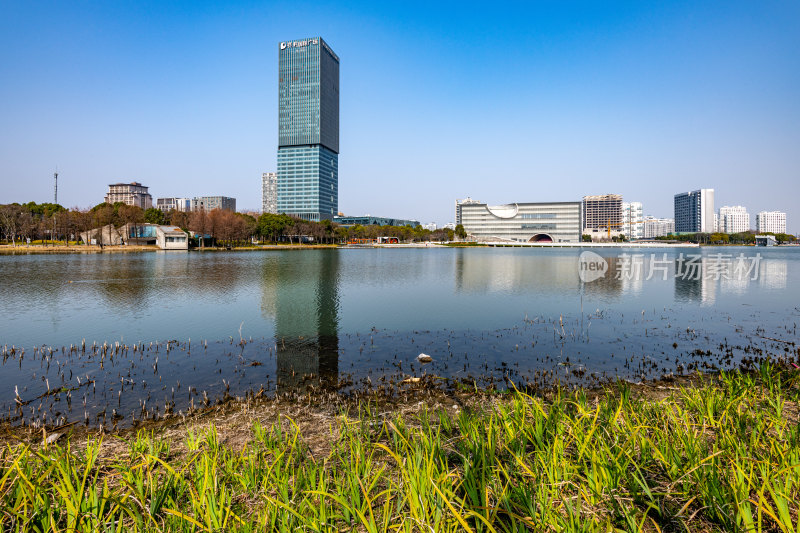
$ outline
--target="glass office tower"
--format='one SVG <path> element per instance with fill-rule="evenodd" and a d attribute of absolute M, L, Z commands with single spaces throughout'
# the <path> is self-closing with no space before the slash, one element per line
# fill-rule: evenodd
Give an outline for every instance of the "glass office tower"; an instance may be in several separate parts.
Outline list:
<path fill-rule="evenodd" d="M 301 40 L 281 42 L 279 46 L 279 142 L 277 164 L 277 211 L 308 220 L 331 219 L 338 211 L 339 98 L 339 58 L 320 37 Z"/>

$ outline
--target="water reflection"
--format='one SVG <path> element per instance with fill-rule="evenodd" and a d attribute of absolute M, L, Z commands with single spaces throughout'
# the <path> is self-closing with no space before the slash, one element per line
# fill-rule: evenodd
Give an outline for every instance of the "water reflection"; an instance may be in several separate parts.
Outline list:
<path fill-rule="evenodd" d="M 285 257 L 265 259 L 262 269 L 263 276 L 262 311 L 274 315 L 277 359 L 277 389 L 279 393 L 293 390 L 310 384 L 326 386 L 335 384 L 338 378 L 339 341 L 338 337 L 339 317 L 339 254 L 334 250 L 322 250 L 312 253 L 299 253 L 289 261 Z"/>
<path fill-rule="evenodd" d="M 491 249 L 482 250 L 457 249 L 455 268 L 455 281 L 456 289 L 461 292 L 489 293 L 498 292 L 516 292 L 522 289 L 548 293 L 566 292 L 574 293 L 579 285 L 577 256 L 573 254 L 567 255 L 529 255 L 522 257 L 514 250 Z"/>

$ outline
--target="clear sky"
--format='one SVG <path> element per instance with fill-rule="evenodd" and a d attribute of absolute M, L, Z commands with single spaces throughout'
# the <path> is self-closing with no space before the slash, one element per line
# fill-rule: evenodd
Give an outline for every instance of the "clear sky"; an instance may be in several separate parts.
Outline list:
<path fill-rule="evenodd" d="M 52 201 L 52 173 L 58 166 L 60 204 L 87 207 L 102 201 L 108 183 L 135 180 L 149 186 L 153 196 L 227 195 L 236 197 L 239 210 L 260 208 L 260 175 L 276 167 L 278 42 L 321 35 L 341 58 L 340 210 L 351 215 L 366 213 L 444 223 L 452 220 L 454 199 L 467 196 L 488 203 L 579 200 L 585 194 L 621 193 L 626 201 L 643 201 L 645 214 L 671 217 L 674 193 L 714 187 L 717 205 L 745 205 L 753 217 L 760 210 L 786 210 L 790 232 L 800 232 L 800 7 L 797 0 L 649 2 L 413 2 L 184 2 L 49 2 L 0 0 L 0 202 Z"/>

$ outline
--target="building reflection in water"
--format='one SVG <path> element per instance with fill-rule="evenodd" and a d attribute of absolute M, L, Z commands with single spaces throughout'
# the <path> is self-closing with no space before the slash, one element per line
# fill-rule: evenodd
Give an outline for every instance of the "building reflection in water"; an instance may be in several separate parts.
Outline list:
<path fill-rule="evenodd" d="M 489 293 L 498 292 L 517 292 L 523 289 L 532 289 L 538 292 L 548 292 L 559 293 L 576 291 L 579 285 L 577 255 L 532 255 L 521 257 L 518 250 L 489 249 L 487 250 L 457 249 L 455 263 L 456 289 L 461 292 Z"/>
<path fill-rule="evenodd" d="M 262 310 L 265 314 L 274 316 L 277 360 L 277 393 L 290 392 L 310 385 L 319 386 L 335 386 L 338 380 L 339 341 L 338 337 L 339 315 L 339 253 L 335 250 L 316 250 L 291 253 L 289 257 L 283 254 L 266 257 L 263 266 L 262 288 Z"/>
<path fill-rule="evenodd" d="M 759 272 L 759 285 L 764 288 L 773 289 L 785 289 L 787 286 L 788 270 L 788 265 L 786 260 L 776 259 L 765 259 L 761 261 Z"/>

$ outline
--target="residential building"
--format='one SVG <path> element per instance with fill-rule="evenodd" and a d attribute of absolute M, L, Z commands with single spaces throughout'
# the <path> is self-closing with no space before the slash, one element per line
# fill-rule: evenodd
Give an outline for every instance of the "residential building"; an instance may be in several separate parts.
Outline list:
<path fill-rule="evenodd" d="M 332 217 L 334 222 L 344 227 L 349 227 L 357 225 L 365 226 L 369 225 L 386 226 L 404 226 L 409 225 L 413 227 L 420 226 L 420 222 L 415 220 L 397 219 L 367 215 L 361 216 L 337 216 Z"/>
<path fill-rule="evenodd" d="M 445 224 L 442 229 L 446 229 L 455 230 L 456 226 L 456 223 L 452 222 Z"/>
<path fill-rule="evenodd" d="M 467 233 L 479 240 L 492 240 L 518 242 L 579 242 L 581 238 L 581 202 L 515 203 L 496 206 L 491 206 L 468 199 L 455 207 L 457 216 Z"/>
<path fill-rule="evenodd" d="M 624 202 L 622 205 L 622 227 L 623 233 L 628 240 L 636 240 L 644 238 L 643 217 L 643 207 L 641 202 Z"/>
<path fill-rule="evenodd" d="M 604 230 L 608 235 L 609 229 L 612 236 L 623 233 L 623 221 L 622 196 L 618 194 L 608 194 L 604 195 L 598 195 L 584 196 L 583 201 L 583 227 L 584 233 L 592 233 L 585 230 Z"/>
<path fill-rule="evenodd" d="M 675 232 L 675 223 L 674 219 L 664 218 L 657 218 L 650 216 L 644 218 L 643 225 L 643 239 L 652 239 L 656 237 L 665 236 Z"/>
<path fill-rule="evenodd" d="M 749 231 L 750 227 L 750 217 L 745 207 L 741 206 L 724 206 L 719 208 L 718 219 L 717 232 L 728 233 L 740 233 Z"/>
<path fill-rule="evenodd" d="M 339 101 L 339 58 L 320 36 L 296 41 L 288 41 L 279 43 L 278 110 L 279 121 L 277 167 L 277 212 L 291 215 L 307 220 L 318 221 L 332 218 L 338 211 Z"/>
<path fill-rule="evenodd" d="M 710 233 L 714 231 L 714 189 L 701 189 L 689 192 L 676 194 L 674 197 L 674 207 L 675 227 L 676 233 Z"/>
<path fill-rule="evenodd" d="M 430 231 L 436 231 L 438 228 L 437 224 L 435 222 L 431 222 L 427 224 L 424 224 L 422 227 L 427 230 Z"/>
<path fill-rule="evenodd" d="M 215 209 L 219 209 L 232 211 L 236 212 L 236 199 L 234 198 L 222 196 L 206 196 L 202 197 L 193 197 L 191 205 L 191 210 L 194 211 L 200 210 L 211 211 Z"/>
<path fill-rule="evenodd" d="M 277 190 L 277 172 L 266 172 L 262 174 L 262 212 L 276 214 L 278 213 Z"/>
<path fill-rule="evenodd" d="M 173 210 L 178 211 L 187 212 L 191 210 L 191 200 L 188 198 L 176 198 L 173 197 L 169 198 L 157 198 L 155 207 L 164 212 L 168 212 Z"/>
<path fill-rule="evenodd" d="M 137 206 L 143 209 L 147 209 L 152 207 L 152 197 L 149 193 L 147 187 L 137 182 L 123 183 L 110 184 L 109 189 L 105 197 L 105 202 L 109 204 L 120 202 L 124 203 L 128 205 Z"/>
<path fill-rule="evenodd" d="M 757 233 L 786 233 L 786 213 L 777 211 L 761 211 L 756 216 L 756 229 Z"/>

